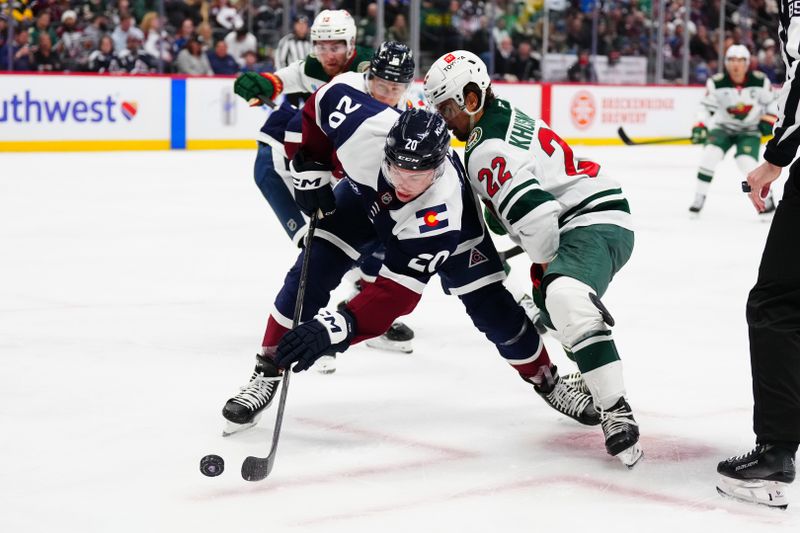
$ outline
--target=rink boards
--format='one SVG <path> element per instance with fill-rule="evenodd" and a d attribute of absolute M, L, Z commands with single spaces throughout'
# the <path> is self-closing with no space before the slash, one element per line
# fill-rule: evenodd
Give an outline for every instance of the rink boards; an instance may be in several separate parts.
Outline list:
<path fill-rule="evenodd" d="M 254 147 L 256 134 L 270 112 L 266 106 L 252 108 L 232 91 L 232 77 L 140 76 L 109 76 L 82 74 L 0 74 L 0 151 L 79 151 L 246 148 Z M 540 117 L 570 143 L 603 145 L 621 144 L 616 132 L 623 125 L 630 136 L 642 139 L 688 135 L 694 122 L 704 87 L 686 87 L 631 85 L 542 84 L 493 82 L 495 93 L 534 117 Z M 424 101 L 419 81 L 410 89 L 410 99 Z"/>

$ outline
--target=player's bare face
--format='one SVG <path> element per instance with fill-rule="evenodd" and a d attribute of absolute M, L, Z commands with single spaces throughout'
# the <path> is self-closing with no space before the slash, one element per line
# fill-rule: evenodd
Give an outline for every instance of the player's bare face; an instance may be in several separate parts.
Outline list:
<path fill-rule="evenodd" d="M 465 142 L 470 134 L 470 117 L 453 99 L 449 99 L 436 106 L 437 111 L 444 119 L 448 128 L 459 141 Z"/>
<path fill-rule="evenodd" d="M 393 107 L 397 106 L 407 89 L 408 85 L 403 83 L 394 82 L 371 76 L 368 82 L 371 96 L 380 102 Z"/>
<path fill-rule="evenodd" d="M 347 50 L 347 45 L 345 41 L 316 41 L 313 48 L 315 57 L 318 59 L 327 75 L 333 77 L 343 72 L 348 61 Z"/>
<path fill-rule="evenodd" d="M 730 78 L 737 83 L 741 83 L 744 81 L 748 67 L 748 62 L 743 58 L 730 58 L 725 61 L 725 65 Z"/>
<path fill-rule="evenodd" d="M 430 187 L 434 180 L 437 169 L 417 170 L 408 170 L 400 168 L 390 164 L 384 164 L 384 174 L 387 180 L 394 187 L 397 198 L 403 202 L 409 202 L 421 194 Z"/>

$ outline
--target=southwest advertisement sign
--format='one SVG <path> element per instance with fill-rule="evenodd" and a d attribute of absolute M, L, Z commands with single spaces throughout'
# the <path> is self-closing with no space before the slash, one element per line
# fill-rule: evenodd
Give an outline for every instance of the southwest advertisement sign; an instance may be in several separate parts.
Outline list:
<path fill-rule="evenodd" d="M 129 78 L 78 75 L 60 76 L 0 75 L 0 150 L 83 150 L 106 149 L 165 149 L 170 147 L 171 124 L 170 79 L 157 77 Z"/>

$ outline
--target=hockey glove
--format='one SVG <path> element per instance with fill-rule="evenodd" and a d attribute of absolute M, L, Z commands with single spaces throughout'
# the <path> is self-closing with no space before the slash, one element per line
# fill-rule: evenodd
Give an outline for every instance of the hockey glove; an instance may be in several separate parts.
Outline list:
<path fill-rule="evenodd" d="M 332 172 L 327 165 L 314 161 L 306 161 L 300 150 L 295 156 L 290 165 L 295 193 L 295 200 L 298 206 L 307 216 L 311 216 L 314 212 L 318 213 L 319 219 L 334 213 L 336 206 L 331 184 L 332 178 Z"/>
<path fill-rule="evenodd" d="M 274 361 L 281 368 L 289 368 L 294 362 L 293 372 L 298 372 L 309 369 L 317 359 L 324 355 L 329 355 L 346 350 L 355 335 L 356 326 L 354 318 L 345 310 L 341 312 L 323 310 L 312 320 L 302 324 L 286 333 L 278 345 Z"/>
<path fill-rule="evenodd" d="M 769 136 L 773 134 L 773 130 L 775 122 L 777 121 L 777 117 L 774 115 L 766 114 L 761 116 L 760 121 L 758 125 L 758 129 L 762 136 Z"/>
<path fill-rule="evenodd" d="M 245 72 L 238 77 L 234 83 L 234 92 L 241 97 L 249 102 L 253 99 L 260 100 L 264 98 L 274 101 L 282 91 L 282 82 L 278 77 L 270 73 Z"/>
<path fill-rule="evenodd" d="M 698 123 L 693 127 L 691 137 L 691 144 L 701 144 L 705 143 L 708 135 L 708 130 L 706 126 L 702 123 Z"/>

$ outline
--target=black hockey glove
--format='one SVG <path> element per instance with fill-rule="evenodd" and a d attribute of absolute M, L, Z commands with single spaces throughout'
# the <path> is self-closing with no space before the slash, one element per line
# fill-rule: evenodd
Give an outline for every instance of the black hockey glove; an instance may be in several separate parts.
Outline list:
<path fill-rule="evenodd" d="M 355 334 L 356 328 L 355 320 L 346 309 L 342 312 L 323 310 L 312 320 L 302 324 L 286 333 L 278 345 L 274 361 L 281 368 L 288 368 L 294 363 L 293 372 L 298 372 L 309 369 L 317 359 L 324 355 L 329 355 L 346 350 Z"/>
<path fill-rule="evenodd" d="M 298 206 L 307 216 L 311 216 L 314 212 L 318 212 L 318 217 L 323 218 L 334 213 L 336 206 L 331 184 L 332 178 L 331 170 L 327 165 L 314 161 L 305 160 L 302 152 L 297 152 L 290 165 L 295 193 L 295 200 Z"/>

